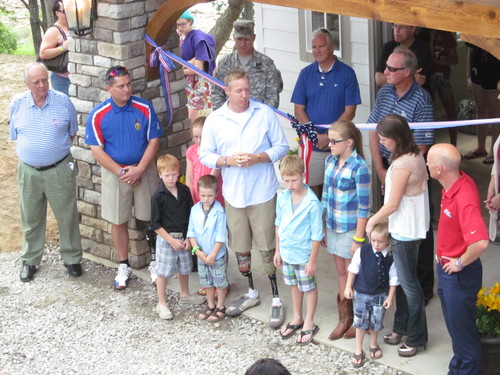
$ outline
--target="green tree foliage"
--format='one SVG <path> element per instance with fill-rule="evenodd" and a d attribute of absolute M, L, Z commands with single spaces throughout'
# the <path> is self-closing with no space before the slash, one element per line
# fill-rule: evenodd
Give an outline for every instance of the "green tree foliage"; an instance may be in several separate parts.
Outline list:
<path fill-rule="evenodd" d="M 0 20 L 0 53 L 10 53 L 14 52 L 17 48 L 17 38 L 14 32 L 10 31 Z M 0 9 L 0 13 L 2 16 L 6 16 L 11 18 L 14 17 L 14 12 L 7 10 L 3 5 Z"/>

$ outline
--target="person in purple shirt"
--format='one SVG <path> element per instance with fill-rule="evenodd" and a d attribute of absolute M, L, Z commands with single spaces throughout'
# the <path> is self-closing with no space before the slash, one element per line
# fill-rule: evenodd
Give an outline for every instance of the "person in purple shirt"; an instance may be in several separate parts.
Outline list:
<path fill-rule="evenodd" d="M 187 9 L 179 18 L 176 23 L 177 30 L 180 38 L 181 57 L 198 68 L 212 75 L 215 68 L 216 55 L 215 52 L 215 39 L 212 35 L 205 33 L 201 30 L 193 29 L 194 16 Z M 211 108 L 210 88 L 207 81 L 190 68 L 184 67 L 183 72 L 186 78 L 186 93 L 188 100 L 187 105 L 189 113 L 189 118 L 192 122 L 198 117 L 199 111 L 205 108 Z"/>

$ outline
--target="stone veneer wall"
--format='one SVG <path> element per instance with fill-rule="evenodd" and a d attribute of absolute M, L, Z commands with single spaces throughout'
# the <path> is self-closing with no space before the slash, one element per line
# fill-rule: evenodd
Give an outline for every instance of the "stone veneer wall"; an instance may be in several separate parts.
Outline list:
<path fill-rule="evenodd" d="M 70 60 L 69 67 L 71 83 L 70 95 L 78 113 L 79 130 L 72 151 L 78 168 L 77 185 L 78 208 L 81 216 L 80 226 L 83 250 L 102 258 L 118 261 L 111 237 L 111 224 L 101 218 L 101 182 L 100 167 L 94 159 L 89 148 L 84 142 L 85 126 L 89 113 L 94 106 L 110 96 L 105 87 L 104 76 L 107 69 L 114 65 L 123 65 L 130 71 L 133 85 L 133 93 L 152 102 L 165 132 L 160 143 L 160 154 L 170 153 L 180 159 L 184 157 L 187 143 L 191 140 L 187 115 L 184 77 L 180 69 L 169 74 L 174 110 L 173 125 L 166 129 L 166 108 L 163 91 L 159 80 L 146 82 L 146 47 L 142 39 L 148 21 L 165 0 L 98 0 L 98 17 L 92 34 L 79 38 L 74 38 L 70 46 Z M 144 238 L 144 223 L 132 218 L 129 222 L 129 232 L 130 238 L 129 259 L 133 268 L 141 268 L 150 262 L 149 248 Z M 178 35 L 172 30 L 166 48 L 179 55 Z M 185 161 L 181 160 L 181 174 L 184 170 Z"/>

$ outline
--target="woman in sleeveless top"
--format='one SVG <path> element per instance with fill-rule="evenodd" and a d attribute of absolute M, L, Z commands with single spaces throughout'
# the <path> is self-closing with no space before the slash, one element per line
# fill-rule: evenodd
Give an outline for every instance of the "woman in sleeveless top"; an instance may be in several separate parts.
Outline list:
<path fill-rule="evenodd" d="M 62 29 L 66 36 L 66 40 L 64 40 L 60 31 L 57 27 L 50 27 L 47 29 L 40 46 L 39 55 L 42 59 L 52 59 L 60 55 L 68 52 L 68 41 L 71 37 L 68 27 L 66 16 L 62 2 L 58 0 L 54 0 L 52 7 L 55 21 L 54 25 Z M 69 72 L 61 73 L 51 72 L 51 83 L 54 90 L 62 92 L 68 96 L 68 92 L 70 83 L 69 76 Z"/>
<path fill-rule="evenodd" d="M 415 356 L 418 347 L 426 347 L 428 336 L 423 291 L 418 281 L 417 274 L 417 265 L 419 246 L 422 239 L 426 238 L 426 233 L 429 227 L 430 219 L 427 184 L 428 176 L 425 161 L 414 140 L 412 132 L 406 120 L 398 115 L 388 115 L 380 121 L 376 129 L 381 143 L 391 151 L 390 164 L 385 181 L 385 189 L 384 204 L 378 212 L 368 220 L 366 231 L 369 236 L 375 225 L 388 220 L 393 256 L 401 285 L 397 288 L 396 297 L 397 310 L 395 314 L 393 332 L 384 336 L 384 341 L 388 344 L 395 345 L 400 343 L 403 336 L 407 336 L 406 342 L 399 348 L 398 355 L 405 357 Z"/>

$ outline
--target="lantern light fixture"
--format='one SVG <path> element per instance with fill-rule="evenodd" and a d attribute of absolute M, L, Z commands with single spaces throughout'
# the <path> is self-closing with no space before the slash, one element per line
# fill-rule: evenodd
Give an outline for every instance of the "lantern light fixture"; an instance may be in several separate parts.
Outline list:
<path fill-rule="evenodd" d="M 63 0 L 63 4 L 69 30 L 74 32 L 76 35 L 81 36 L 91 33 L 93 29 L 93 22 L 97 17 L 97 0 Z"/>

